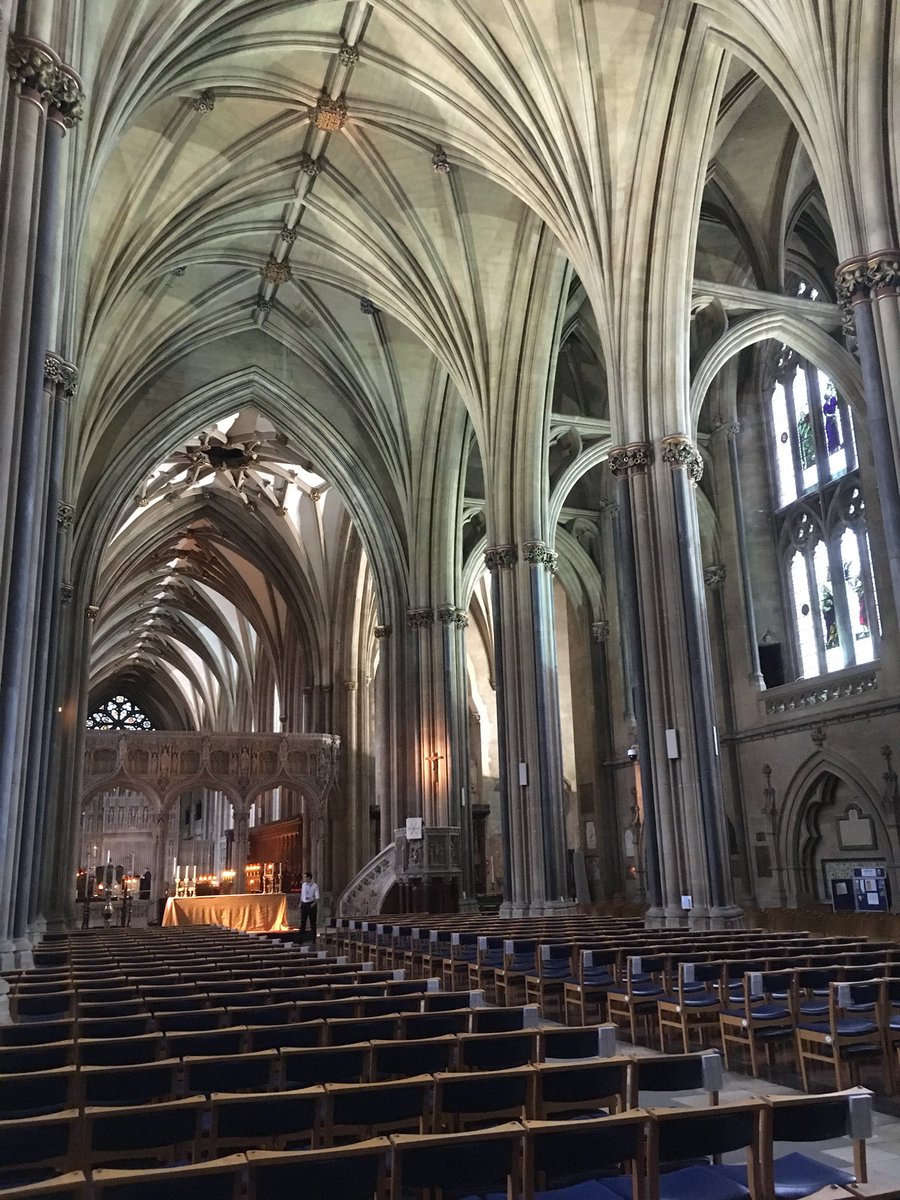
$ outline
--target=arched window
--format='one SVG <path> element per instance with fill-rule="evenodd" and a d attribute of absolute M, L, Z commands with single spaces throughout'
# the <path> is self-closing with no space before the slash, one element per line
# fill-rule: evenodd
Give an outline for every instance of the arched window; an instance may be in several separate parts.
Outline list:
<path fill-rule="evenodd" d="M 101 732 L 116 731 L 147 731 L 155 729 L 152 722 L 132 701 L 123 695 L 119 694 L 109 699 L 87 718 L 86 725 L 88 729 Z"/>
<path fill-rule="evenodd" d="M 813 365 L 783 346 L 769 414 L 773 448 L 773 485 L 785 581 L 792 624 L 797 674 L 806 678 L 871 661 L 877 656 L 880 626 L 865 519 L 865 505 L 860 491 L 852 415 L 831 380 Z"/>

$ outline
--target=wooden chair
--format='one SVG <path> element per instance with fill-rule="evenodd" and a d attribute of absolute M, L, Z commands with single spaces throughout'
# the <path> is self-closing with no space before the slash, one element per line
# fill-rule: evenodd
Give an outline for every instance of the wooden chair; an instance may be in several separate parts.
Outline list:
<path fill-rule="evenodd" d="M 683 1200 L 687 1196 L 700 1200 L 708 1195 L 723 1196 L 723 1183 L 732 1181 L 724 1168 L 713 1161 L 723 1154 L 746 1150 L 746 1183 L 730 1194 L 738 1196 L 749 1192 L 750 1200 L 769 1200 L 762 1189 L 761 1170 L 761 1114 L 765 1103 L 761 1100 L 750 1100 L 699 1110 L 664 1108 L 649 1110 L 647 1169 L 647 1200 Z"/>
<path fill-rule="evenodd" d="M 616 950 L 582 949 L 576 954 L 576 978 L 564 983 L 565 1020 L 580 1025 L 585 1025 L 593 1018 L 600 1024 L 606 1019 L 608 991 L 617 984 L 615 972 L 618 956 Z"/>
<path fill-rule="evenodd" d="M 638 1043 L 637 1027 L 639 1022 L 644 1021 L 646 1040 L 650 1041 L 649 1022 L 655 1017 L 658 999 L 665 995 L 664 983 L 667 960 L 663 957 L 628 956 L 624 983 L 609 989 L 607 993 L 607 1008 L 609 1020 L 614 1023 L 626 1021 L 632 1043 Z"/>
<path fill-rule="evenodd" d="M 355 1141 L 398 1132 L 424 1133 L 430 1120 L 434 1082 L 430 1075 L 421 1074 L 397 1080 L 354 1084 L 325 1083 L 325 1114 L 323 1138 L 325 1145 L 335 1145 L 340 1139 Z"/>
<path fill-rule="evenodd" d="M 830 985 L 828 1019 L 823 1021 L 801 1020 L 797 1025 L 795 1033 L 797 1051 L 804 1091 L 808 1091 L 808 1062 L 828 1063 L 833 1070 L 838 1091 L 844 1086 L 844 1067 L 848 1069 L 850 1085 L 859 1084 L 859 1064 L 864 1059 L 877 1059 L 888 1054 L 884 1031 L 878 1020 L 879 1009 L 883 1007 L 881 998 L 882 986 L 879 981 L 868 984 L 835 983 Z"/>
<path fill-rule="evenodd" d="M 719 962 L 702 963 L 680 962 L 674 994 L 660 997 L 657 1004 L 660 1050 L 666 1051 L 667 1032 L 673 1032 L 680 1037 L 684 1054 L 690 1052 L 692 1035 L 696 1034 L 701 1046 L 708 1046 L 710 1031 L 719 1032 L 719 1014 L 722 1008 L 721 997 L 724 989 L 723 964 Z"/>
<path fill-rule="evenodd" d="M 408 1196 L 419 1198 L 430 1196 L 440 1197 L 446 1189 L 462 1195 L 503 1191 L 509 1196 L 518 1196 L 521 1192 L 523 1128 L 517 1122 L 459 1134 L 417 1135 L 397 1135 L 390 1138 L 393 1150 L 390 1191 L 390 1200 L 399 1200 Z"/>
<path fill-rule="evenodd" d="M 211 1116 L 209 1138 L 210 1157 L 218 1157 L 223 1150 L 269 1149 L 273 1150 L 314 1148 L 321 1144 L 326 1090 L 322 1086 L 254 1095 L 212 1094 L 210 1098 Z"/>
<path fill-rule="evenodd" d="M 748 1051 L 753 1078 L 759 1078 L 760 1050 L 764 1050 L 767 1067 L 771 1071 L 772 1063 L 771 1052 L 774 1045 L 793 1046 L 795 1001 L 793 983 L 787 1000 L 772 998 L 772 988 L 777 989 L 780 996 L 785 985 L 784 973 L 776 972 L 767 973 L 747 972 L 743 978 L 743 998 L 740 1004 L 731 1004 L 719 1012 L 721 1040 L 726 1069 L 730 1069 L 730 1051 L 735 1045 Z"/>
<path fill-rule="evenodd" d="M 200 1197 L 204 1200 L 240 1200 L 246 1158 L 242 1153 L 211 1161 L 185 1166 L 170 1166 L 162 1169 L 140 1170 L 122 1170 L 98 1169 L 93 1172 L 91 1186 L 92 1200 L 189 1200 L 193 1197 Z"/>
<path fill-rule="evenodd" d="M 615 1200 L 615 1196 L 643 1197 L 646 1177 L 646 1115 L 642 1113 L 628 1113 L 591 1120 L 559 1121 L 525 1121 L 524 1200 L 534 1200 L 548 1189 L 547 1195 L 572 1194 L 579 1182 L 586 1181 L 589 1195 L 596 1200 Z M 609 1178 L 609 1171 L 618 1165 L 621 1174 Z"/>
<path fill-rule="evenodd" d="M 534 1114 L 537 1120 L 584 1118 L 606 1116 L 608 1112 L 620 1112 L 626 1108 L 630 1059 L 623 1057 L 594 1062 L 562 1063 L 540 1063 L 535 1068 L 535 1091 Z"/>
<path fill-rule="evenodd" d="M 282 1200 L 286 1197 L 295 1196 L 310 1200 L 386 1200 L 385 1178 L 387 1157 L 392 1145 L 386 1138 L 377 1138 L 350 1145 L 322 1150 L 283 1152 L 249 1151 L 246 1156 L 248 1167 L 248 1200 Z"/>
<path fill-rule="evenodd" d="M 435 1074 L 433 1129 L 435 1133 L 456 1132 L 512 1120 L 520 1120 L 535 1114 L 534 1101 L 536 1077 L 535 1070 L 527 1065 L 499 1071 L 479 1072 L 439 1072 Z"/>

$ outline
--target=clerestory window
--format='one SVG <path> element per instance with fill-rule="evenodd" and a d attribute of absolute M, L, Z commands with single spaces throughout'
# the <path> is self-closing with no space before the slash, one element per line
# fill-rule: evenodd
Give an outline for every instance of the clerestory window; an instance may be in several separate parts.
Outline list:
<path fill-rule="evenodd" d="M 831 380 L 820 370 L 783 346 L 770 411 L 773 452 L 775 503 L 785 585 L 792 621 L 797 674 L 805 679 L 876 659 L 881 632 L 863 500 L 860 490 L 852 414 Z"/>
<path fill-rule="evenodd" d="M 87 718 L 86 725 L 88 729 L 101 732 L 116 731 L 148 731 L 154 728 L 149 718 L 129 699 L 123 695 L 117 694 L 109 699 Z"/>

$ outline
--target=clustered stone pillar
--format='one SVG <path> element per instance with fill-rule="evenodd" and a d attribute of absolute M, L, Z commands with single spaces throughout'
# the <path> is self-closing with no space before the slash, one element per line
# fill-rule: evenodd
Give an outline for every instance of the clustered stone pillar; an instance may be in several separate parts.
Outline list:
<path fill-rule="evenodd" d="M 488 548 L 484 560 L 491 574 L 500 771 L 501 821 L 504 856 L 504 914 L 514 916 L 560 912 L 572 905 L 568 895 L 560 725 L 556 673 L 552 580 L 557 556 L 541 541 L 523 542 L 521 555 L 514 544 Z"/>
<path fill-rule="evenodd" d="M 613 449 L 608 460 L 617 483 L 622 611 L 633 670 L 632 688 L 644 800 L 644 839 L 650 923 L 677 924 L 687 920 L 692 927 L 717 927 L 739 921 L 741 911 L 734 907 L 715 726 L 715 703 L 694 487 L 703 472 L 700 455 L 687 437 L 677 434 L 660 439 L 658 454 L 648 442 Z M 691 896 L 689 909 L 682 911 L 682 896 Z"/>
<path fill-rule="evenodd" d="M 4 634 L 0 664 L 0 865 L 5 886 L 0 893 L 0 967 L 27 966 L 30 959 L 29 925 L 39 920 L 36 870 L 45 823 L 41 806 L 46 789 L 47 746 L 51 735 L 55 653 L 50 654 L 57 634 L 58 539 L 55 533 L 66 425 L 55 408 L 55 389 L 44 390 L 58 270 L 56 241 L 63 137 L 81 116 L 83 97 L 78 77 L 41 38 L 48 17 L 45 5 L 22 8 L 23 29 L 11 37 L 5 53 L 13 85 L 7 96 L 4 206 L 0 213 L 4 257 L 0 295 L 0 422 L 7 433 L 0 451 L 0 503 L 8 515 L 0 534 L 0 601 Z"/>
<path fill-rule="evenodd" d="M 870 442 L 881 509 L 895 611 L 900 611 L 900 489 L 896 464 L 900 455 L 900 437 L 894 398 L 900 395 L 900 249 L 888 249 L 848 260 L 839 266 L 836 273 L 838 298 L 845 315 L 845 333 L 852 344 L 855 338 L 863 377 Z"/>

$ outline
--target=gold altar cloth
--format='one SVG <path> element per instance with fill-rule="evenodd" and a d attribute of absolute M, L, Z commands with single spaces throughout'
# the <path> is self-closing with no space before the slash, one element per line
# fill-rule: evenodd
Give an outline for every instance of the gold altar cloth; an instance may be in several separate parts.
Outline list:
<path fill-rule="evenodd" d="M 279 932 L 289 928 L 287 920 L 287 899 L 284 893 L 268 894 L 242 894 L 222 896 L 209 896 L 177 899 L 171 896 L 167 899 L 162 922 L 163 926 L 218 925 L 248 932 Z"/>

